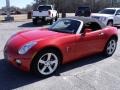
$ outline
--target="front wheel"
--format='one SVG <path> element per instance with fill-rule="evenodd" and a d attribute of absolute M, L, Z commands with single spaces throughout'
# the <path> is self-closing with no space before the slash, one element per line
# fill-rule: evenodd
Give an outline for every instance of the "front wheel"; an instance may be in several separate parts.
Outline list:
<path fill-rule="evenodd" d="M 107 26 L 113 26 L 113 21 L 108 21 Z"/>
<path fill-rule="evenodd" d="M 38 54 L 36 58 L 34 60 L 32 65 L 32 69 L 33 69 L 35 73 L 40 74 L 42 76 L 48 76 L 52 74 L 57 70 L 60 65 L 60 55 L 58 54 L 59 53 L 54 50 L 46 50 Z"/>
<path fill-rule="evenodd" d="M 104 51 L 104 54 L 107 56 L 112 56 L 116 49 L 117 44 L 117 40 L 114 38 L 110 39 L 107 43 Z"/>

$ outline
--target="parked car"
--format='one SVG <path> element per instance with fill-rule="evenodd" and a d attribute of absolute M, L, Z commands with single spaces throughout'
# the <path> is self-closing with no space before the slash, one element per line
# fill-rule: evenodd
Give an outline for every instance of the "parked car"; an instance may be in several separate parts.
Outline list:
<path fill-rule="evenodd" d="M 23 14 L 19 11 L 18 10 L 14 11 L 10 11 L 11 16 L 12 15 Z M 7 15 L 7 12 L 2 12 L 0 15 Z"/>
<path fill-rule="evenodd" d="M 6 12 L 2 12 L 1 15 L 7 15 Z"/>
<path fill-rule="evenodd" d="M 82 6 L 78 7 L 75 13 L 75 16 L 82 16 L 89 17 L 91 15 L 91 11 L 90 7 L 85 6 Z"/>
<path fill-rule="evenodd" d="M 96 19 L 99 20 L 106 25 L 108 25 L 112 26 L 118 24 L 120 24 L 120 8 L 106 8 L 102 10 L 97 13 L 93 13 L 92 12 L 91 17 Z"/>
<path fill-rule="evenodd" d="M 31 30 L 23 31 L 19 32 L 11 37 L 7 42 L 4 49 L 4 55 L 7 60 L 13 65 L 22 70 L 27 71 L 32 71 L 43 76 L 48 76 L 54 73 L 58 68 L 61 64 L 65 64 L 79 59 L 96 53 L 102 53 L 107 56 L 110 56 L 115 52 L 117 44 L 118 39 L 118 35 L 117 28 L 113 27 L 105 27 L 105 25 L 99 22 L 94 19 L 82 17 L 68 17 L 70 18 L 65 18 L 61 19 L 56 22 L 51 26 L 49 28 L 45 28 L 36 30 Z"/>
<path fill-rule="evenodd" d="M 16 10 L 17 11 L 11 11 L 10 13 L 11 15 L 15 15 L 22 14 L 20 11 Z"/>
<path fill-rule="evenodd" d="M 44 22 L 46 21 L 50 22 L 51 25 L 55 19 L 55 21 L 56 21 L 58 17 L 57 18 L 58 14 L 56 10 L 55 11 L 53 5 L 39 5 L 37 9 L 38 10 L 33 11 L 32 16 L 33 20 L 33 24 L 35 24 L 36 25 L 40 19 L 43 23 Z"/>

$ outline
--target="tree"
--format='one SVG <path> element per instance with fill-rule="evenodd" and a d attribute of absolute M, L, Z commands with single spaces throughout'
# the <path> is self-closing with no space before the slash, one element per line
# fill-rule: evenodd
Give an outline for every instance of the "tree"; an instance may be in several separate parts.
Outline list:
<path fill-rule="evenodd" d="M 120 2 L 115 3 L 117 2 L 115 2 L 117 0 L 34 0 L 34 1 L 39 3 L 37 4 L 44 4 L 49 3 L 50 4 L 54 4 L 56 9 L 61 12 L 63 10 L 69 12 L 75 12 L 76 8 L 79 6 L 87 5 L 87 6 L 91 7 L 92 11 L 94 12 L 99 11 L 99 10 L 107 7 L 111 7 L 112 5 L 115 6 L 115 7 L 120 5 Z M 111 1 L 115 1 L 114 2 L 113 4 Z M 42 3 L 43 2 L 45 3 Z"/>
<path fill-rule="evenodd" d="M 33 6 L 28 4 L 25 8 L 27 12 L 30 11 L 31 11 Z"/>

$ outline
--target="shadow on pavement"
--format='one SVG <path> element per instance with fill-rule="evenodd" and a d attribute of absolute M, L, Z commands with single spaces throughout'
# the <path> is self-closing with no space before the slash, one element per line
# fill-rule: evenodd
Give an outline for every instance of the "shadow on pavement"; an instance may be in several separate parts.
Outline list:
<path fill-rule="evenodd" d="M 11 66 L 8 62 L 3 59 L 4 60 L 0 60 L 0 90 L 8 90 L 13 89 L 26 85 L 39 81 L 43 79 L 44 79 L 46 78 L 41 78 L 32 74 L 23 72 Z M 103 60 L 104 58 L 106 58 L 101 55 L 95 55 L 84 59 L 82 59 L 78 61 L 73 62 L 70 64 L 62 65 L 62 67 L 60 69 L 54 76 L 60 76 L 60 73 L 76 68 L 81 67 L 85 65 L 90 64 Z"/>
<path fill-rule="evenodd" d="M 48 24 L 44 23 L 38 23 L 38 25 L 34 25 L 32 22 L 29 22 L 25 23 L 17 27 L 41 27 L 45 25 L 49 25 Z"/>
<path fill-rule="evenodd" d="M 33 75 L 29 73 L 27 73 L 20 71 L 17 69 L 13 67 L 8 63 L 4 60 L 0 60 L 0 90 L 9 90 L 14 89 L 18 87 L 26 85 L 37 81 L 41 79 L 37 77 L 36 77 Z"/>
<path fill-rule="evenodd" d="M 61 73 L 62 72 L 68 71 L 76 68 L 81 67 L 85 65 L 91 64 L 104 60 L 106 58 L 108 57 L 106 57 L 101 54 L 96 54 L 98 55 L 94 55 L 81 59 L 74 62 L 63 65 L 62 66 L 62 67 L 59 72 Z"/>

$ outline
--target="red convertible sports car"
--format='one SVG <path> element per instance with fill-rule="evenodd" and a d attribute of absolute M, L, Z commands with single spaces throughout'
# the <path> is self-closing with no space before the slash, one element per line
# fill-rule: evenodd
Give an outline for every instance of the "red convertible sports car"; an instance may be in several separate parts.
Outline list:
<path fill-rule="evenodd" d="M 58 68 L 61 64 L 63 64 L 80 59 L 80 58 L 93 54 L 102 52 L 105 56 L 110 56 L 115 52 L 117 44 L 118 36 L 117 28 L 109 26 L 105 27 L 104 24 L 101 23 L 93 19 L 86 17 L 68 17 L 70 18 L 65 18 L 61 19 L 56 22 L 51 26 L 48 28 L 46 28 L 38 30 L 29 30 L 20 32 L 12 36 L 7 42 L 4 49 L 4 54 L 6 59 L 13 65 L 25 71 L 33 71 L 41 75 L 42 76 L 47 76 L 53 74 Z"/>

